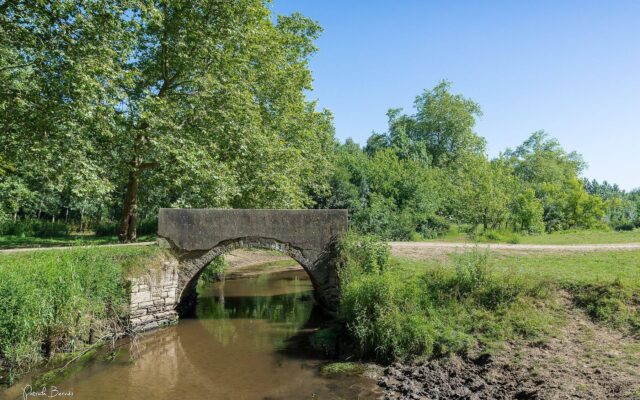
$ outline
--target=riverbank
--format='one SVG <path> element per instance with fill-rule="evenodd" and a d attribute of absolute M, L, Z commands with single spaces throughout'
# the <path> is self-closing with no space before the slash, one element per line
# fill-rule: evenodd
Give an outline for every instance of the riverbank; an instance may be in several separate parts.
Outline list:
<path fill-rule="evenodd" d="M 35 367 L 52 362 L 61 357 L 72 359 L 74 354 L 80 354 L 88 349 L 126 333 L 129 307 L 129 294 L 127 278 L 133 271 L 151 266 L 164 256 L 164 251 L 154 246 L 119 246 L 115 247 L 97 247 L 11 253 L 0 254 L 0 357 L 0 383 L 7 384 L 13 382 L 19 376 Z"/>
<path fill-rule="evenodd" d="M 640 363 L 640 342 L 629 335 L 593 322 L 583 311 L 575 307 L 566 295 L 559 301 L 564 309 L 560 311 L 566 321 L 554 334 L 540 340 L 506 342 L 502 349 L 473 358 L 454 356 L 408 364 L 396 363 L 387 367 L 378 384 L 385 389 L 385 399 L 390 400 L 430 398 L 523 399 L 640 399 L 640 376 L 638 370 Z"/>
<path fill-rule="evenodd" d="M 428 354 L 389 366 L 378 383 L 385 388 L 385 399 L 429 398 L 534 399 L 579 398 L 640 399 L 640 264 L 640 251 L 630 249 L 621 251 L 578 251 L 558 253 L 512 253 L 497 251 L 490 253 L 486 271 L 500 278 L 498 287 L 506 288 L 514 281 L 544 290 L 543 295 L 522 297 L 516 302 L 518 310 L 527 310 L 513 326 L 508 321 L 508 311 L 498 308 L 488 314 L 475 314 L 476 321 L 456 321 L 453 337 L 469 335 L 475 339 L 475 346 L 452 348 L 445 354 Z M 391 261 L 394 270 L 408 282 L 417 278 L 434 279 L 434 271 L 460 271 L 461 265 L 455 261 L 463 250 L 427 255 L 420 248 L 416 251 L 400 250 L 413 259 L 397 257 Z M 501 331 L 501 327 L 512 326 L 516 331 Z"/>
<path fill-rule="evenodd" d="M 392 245 L 390 251 L 384 244 L 357 239 L 344 249 L 342 265 L 346 270 L 339 320 L 342 331 L 335 332 L 335 324 L 317 329 L 298 328 L 320 340 L 320 349 L 340 345 L 339 355 L 350 360 L 349 369 L 338 363 L 323 369 L 337 374 L 371 370 L 352 362 L 378 360 L 381 365 L 391 364 L 377 379 L 388 399 L 446 397 L 495 398 L 640 398 L 640 267 L 640 249 L 573 250 L 564 252 L 483 250 L 448 246 L 434 254 L 429 246 L 405 244 Z M 163 252 L 155 246 L 65 249 L 0 255 L 1 293 L 9 293 L 11 310 L 3 303 L 0 308 L 6 315 L 18 315 L 23 320 L 1 318 L 0 327 L 20 333 L 11 337 L 32 339 L 21 344 L 20 340 L 5 344 L 4 349 L 30 348 L 38 359 L 24 359 L 30 362 L 45 360 L 42 343 L 51 342 L 60 354 L 79 353 L 90 344 L 89 333 L 91 325 L 75 325 L 78 315 L 104 315 L 95 311 L 118 303 L 112 295 L 122 289 L 112 285 L 127 274 L 152 264 Z M 270 272 L 280 272 L 301 269 L 294 260 L 275 251 L 238 250 L 226 255 L 226 279 L 230 283 Z M 34 313 L 25 313 L 16 307 L 47 310 L 55 304 L 59 306 L 64 324 L 73 327 L 73 331 L 61 331 L 54 318 L 45 319 L 34 331 L 18 331 Z M 58 286 L 66 302 L 37 291 Z M 255 287 L 247 287 L 243 296 L 263 296 Z M 75 338 L 74 348 L 62 346 L 69 338 Z M 274 311 L 266 306 L 259 307 L 261 313 Z"/>

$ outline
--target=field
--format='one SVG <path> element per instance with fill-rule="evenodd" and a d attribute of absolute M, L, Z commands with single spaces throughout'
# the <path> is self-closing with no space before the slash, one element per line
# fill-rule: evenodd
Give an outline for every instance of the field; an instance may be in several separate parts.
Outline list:
<path fill-rule="evenodd" d="M 495 231 L 479 232 L 475 234 L 464 233 L 455 228 L 445 234 L 435 239 L 429 239 L 425 241 L 442 242 L 467 242 L 490 243 L 534 244 L 555 245 L 586 244 L 607 244 L 640 243 L 640 229 L 636 229 L 632 231 L 596 230 L 571 230 L 552 233 L 546 233 L 535 235 L 519 234 L 507 231 Z"/>

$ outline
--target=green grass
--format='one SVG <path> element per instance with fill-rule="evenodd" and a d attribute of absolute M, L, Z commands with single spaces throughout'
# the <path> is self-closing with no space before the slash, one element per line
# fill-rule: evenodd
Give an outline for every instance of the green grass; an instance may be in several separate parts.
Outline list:
<path fill-rule="evenodd" d="M 507 231 L 489 231 L 485 232 L 479 231 L 474 234 L 464 233 L 454 228 L 443 235 L 435 239 L 431 239 L 426 241 L 455 242 L 501 243 L 541 244 L 556 245 L 585 244 L 610 244 L 633 243 L 640 243 L 640 228 L 633 231 L 611 231 L 589 230 L 575 230 L 535 235 L 519 234 Z"/>
<path fill-rule="evenodd" d="M 385 261 L 374 246 L 368 245 L 370 251 L 363 251 L 362 239 L 348 238 L 343 246 L 340 319 L 349 338 L 360 356 L 387 361 L 456 354 L 471 356 L 500 349 L 506 341 L 519 340 L 544 341 L 561 327 L 568 311 L 560 300 L 566 292 L 575 305 L 585 310 L 594 322 L 616 328 L 634 335 L 640 335 L 640 251 L 514 255 L 492 254 L 476 250 L 462 254 L 451 255 L 448 260 L 434 259 L 417 261 L 395 258 Z"/>
<path fill-rule="evenodd" d="M 556 282 L 589 284 L 604 283 L 609 283 L 619 279 L 625 283 L 636 287 L 640 286 L 640 250 L 627 250 L 623 251 L 608 251 L 586 252 L 510 254 L 496 253 L 491 255 L 491 262 L 497 273 L 520 275 L 527 279 L 548 279 Z M 403 270 L 408 273 L 417 273 L 427 270 L 435 270 L 443 268 L 452 268 L 452 262 L 455 256 L 451 255 L 448 263 L 443 263 L 436 258 L 417 261 L 393 257 L 392 262 L 395 267 Z"/>
<path fill-rule="evenodd" d="M 28 236 L 0 236 L 0 249 L 24 248 L 39 247 L 74 246 L 113 244 L 117 244 L 119 239 L 115 236 L 102 236 L 102 237 L 90 235 L 72 235 L 67 236 L 48 238 L 43 238 Z M 156 239 L 156 235 L 146 235 L 138 238 L 139 242 L 152 241 Z"/>
<path fill-rule="evenodd" d="M 164 251 L 154 246 L 135 247 L 85 248 L 31 252 L 0 254 L 0 346 L 0 382 L 9 383 L 20 374 L 58 354 L 80 351 L 89 343 L 97 340 L 111 332 L 112 326 L 121 324 L 128 305 L 128 294 L 125 276 L 143 265 L 154 262 Z"/>
<path fill-rule="evenodd" d="M 529 282 L 545 284 L 550 290 L 563 289 L 570 293 L 576 305 L 583 308 L 596 321 L 640 335 L 640 251 L 604 251 L 600 252 L 509 255 L 501 254 L 491 254 L 491 262 L 494 273 L 507 279 L 515 278 Z M 426 272 L 451 269 L 455 255 L 447 264 L 434 260 L 415 261 L 403 259 L 393 259 L 393 266 L 408 276 L 417 275 Z"/>
<path fill-rule="evenodd" d="M 559 232 L 550 234 L 534 235 L 527 235 L 521 236 L 521 243 L 532 244 L 605 244 L 628 243 L 640 243 L 640 228 L 633 231 L 590 231 L 586 230 Z"/>

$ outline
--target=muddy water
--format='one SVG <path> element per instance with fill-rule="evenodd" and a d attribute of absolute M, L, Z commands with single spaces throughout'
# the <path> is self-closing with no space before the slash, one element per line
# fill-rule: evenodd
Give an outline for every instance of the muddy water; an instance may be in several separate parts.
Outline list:
<path fill-rule="evenodd" d="M 265 399 L 373 399 L 380 395 L 373 380 L 360 377 L 323 377 L 318 371 L 322 361 L 304 354 L 296 343 L 306 327 L 313 323 L 313 298 L 311 285 L 304 271 L 293 271 L 215 283 L 202 289 L 194 318 L 184 319 L 176 326 L 144 336 L 137 345 L 120 352 L 112 361 L 96 361 L 56 385 L 60 390 L 73 391 L 73 399 L 156 399 Z"/>

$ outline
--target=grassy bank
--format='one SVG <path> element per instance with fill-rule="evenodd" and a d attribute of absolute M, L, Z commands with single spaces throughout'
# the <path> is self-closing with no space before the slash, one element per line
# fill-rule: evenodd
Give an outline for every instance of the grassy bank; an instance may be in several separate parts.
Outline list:
<path fill-rule="evenodd" d="M 73 249 L 7 254 L 0 254 L 0 345 L 0 382 L 9 383 L 22 373 L 60 354 L 77 352 L 109 335 L 121 326 L 128 302 L 125 275 L 130 271 L 158 256 L 162 250 L 152 246 Z"/>
<path fill-rule="evenodd" d="M 477 251 L 454 255 L 444 262 L 440 260 L 413 261 L 389 257 L 384 245 L 351 240 L 346 243 L 342 270 L 343 286 L 340 317 L 354 348 L 359 355 L 383 361 L 400 360 L 451 354 L 472 355 L 498 348 L 507 340 L 543 340 L 562 326 L 566 311 L 559 306 L 558 298 L 566 294 L 596 322 L 636 335 L 640 334 L 640 251 L 575 254 L 523 255 L 514 256 L 494 255 Z"/>

